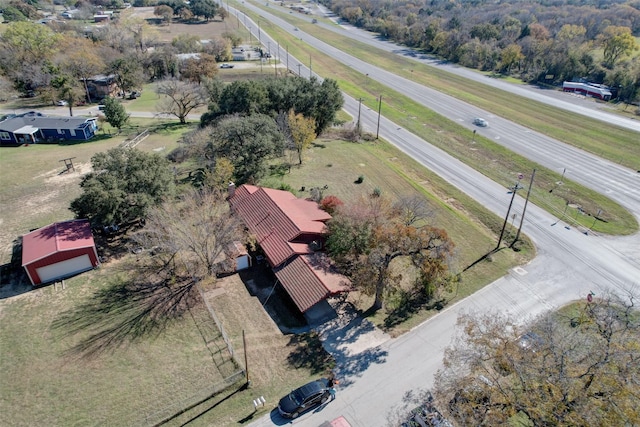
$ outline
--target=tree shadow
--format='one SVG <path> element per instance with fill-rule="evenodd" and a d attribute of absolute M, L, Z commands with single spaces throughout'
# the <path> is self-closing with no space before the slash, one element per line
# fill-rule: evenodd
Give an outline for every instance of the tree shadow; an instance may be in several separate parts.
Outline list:
<path fill-rule="evenodd" d="M 345 387 L 350 385 L 354 382 L 353 378 L 358 377 L 373 364 L 380 364 L 385 362 L 389 351 L 384 350 L 379 346 L 378 346 L 353 355 L 347 354 L 340 355 L 340 354 L 335 355 L 337 359 L 342 360 L 334 371 L 335 375 L 339 380 L 339 387 Z"/>
<path fill-rule="evenodd" d="M 440 311 L 446 306 L 447 302 L 443 297 L 437 295 L 433 296 L 426 295 L 424 292 L 414 292 L 402 297 L 399 305 L 388 313 L 383 322 L 384 329 L 388 331 L 405 322 L 422 310 L 435 310 Z"/>
<path fill-rule="evenodd" d="M 326 351 L 323 347 L 317 332 L 311 331 L 312 332 L 291 336 L 287 347 L 294 347 L 287 358 L 287 362 L 296 369 L 305 368 L 314 375 L 330 372 L 335 366 L 335 360 L 333 356 Z"/>
<path fill-rule="evenodd" d="M 52 322 L 51 330 L 64 338 L 82 335 L 81 340 L 67 351 L 69 356 L 80 358 L 92 358 L 140 339 L 159 335 L 170 321 L 181 317 L 200 301 L 197 290 L 192 282 L 170 286 L 163 282 L 153 283 L 135 283 L 116 279 L 107 288 L 99 290 L 86 301 L 69 310 L 62 313 Z"/>

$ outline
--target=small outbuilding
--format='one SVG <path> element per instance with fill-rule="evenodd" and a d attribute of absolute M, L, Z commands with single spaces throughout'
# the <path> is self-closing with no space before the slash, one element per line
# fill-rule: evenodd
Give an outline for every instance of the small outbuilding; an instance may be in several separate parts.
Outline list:
<path fill-rule="evenodd" d="M 88 220 L 83 219 L 55 223 L 33 231 L 23 236 L 22 243 L 22 264 L 33 286 L 44 284 L 72 276 L 93 269 L 100 264 L 90 224 Z"/>

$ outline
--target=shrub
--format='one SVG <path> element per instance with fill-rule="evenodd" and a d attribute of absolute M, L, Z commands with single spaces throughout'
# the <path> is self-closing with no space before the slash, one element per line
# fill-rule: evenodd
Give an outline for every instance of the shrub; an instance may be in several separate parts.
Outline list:
<path fill-rule="evenodd" d="M 357 184 L 361 184 L 364 180 L 364 176 L 362 175 L 360 175 L 355 182 Z"/>
<path fill-rule="evenodd" d="M 320 208 L 329 213 L 329 214 L 333 214 L 338 206 L 345 204 L 337 197 L 333 195 L 331 195 L 324 197 L 320 202 Z"/>

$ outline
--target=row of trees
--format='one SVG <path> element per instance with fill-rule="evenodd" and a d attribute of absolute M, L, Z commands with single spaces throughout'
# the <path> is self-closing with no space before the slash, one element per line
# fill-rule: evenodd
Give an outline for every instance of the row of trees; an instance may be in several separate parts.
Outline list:
<path fill-rule="evenodd" d="M 184 123 L 191 109 L 210 101 L 210 112 L 217 111 L 208 120 L 203 120 L 202 127 L 184 138 L 187 154 L 204 170 L 204 178 L 198 184 L 210 189 L 223 190 L 231 179 L 238 184 L 258 181 L 266 174 L 269 160 L 283 157 L 287 149 L 295 153 L 299 164 L 303 162 L 303 152 L 316 137 L 332 123 L 343 102 L 342 96 L 336 82 L 328 79 L 320 83 L 314 79 L 310 81 L 295 76 L 280 79 L 270 78 L 255 82 L 236 82 L 226 86 L 216 79 L 199 85 L 172 80 L 160 83 L 157 90 L 165 99 L 158 104 L 161 111 L 179 116 Z M 84 193 L 72 203 L 72 210 L 80 217 L 89 218 L 96 225 L 124 224 L 146 217 L 150 207 L 161 202 L 164 196 L 171 197 L 173 177 L 166 161 L 161 161 L 156 157 L 148 158 L 139 152 L 119 149 L 95 155 L 92 160 L 93 172 L 85 176 L 81 184 Z M 121 104 L 113 97 L 105 100 L 105 116 L 114 127 L 122 127 L 128 118 Z M 260 108 L 243 108 L 259 98 Z M 238 97 L 242 97 L 247 102 L 240 102 Z M 219 109 L 220 105 L 226 106 L 224 110 Z M 247 91 L 238 90 L 243 86 Z"/>
<path fill-rule="evenodd" d="M 466 2 L 432 1 L 409 2 L 401 1 L 390 3 L 366 0 L 355 3 L 345 0 L 323 0 L 324 4 L 353 24 L 378 33 L 397 42 L 432 53 L 467 67 L 516 75 L 528 81 L 540 81 L 555 83 L 582 77 L 600 83 L 605 83 L 619 91 L 619 96 L 628 103 L 637 99 L 640 88 L 640 58 L 629 56 L 638 48 L 634 36 L 640 34 L 640 7 L 637 2 L 621 1 L 601 7 L 594 6 L 592 2 L 558 1 L 553 3 L 537 1 Z"/>

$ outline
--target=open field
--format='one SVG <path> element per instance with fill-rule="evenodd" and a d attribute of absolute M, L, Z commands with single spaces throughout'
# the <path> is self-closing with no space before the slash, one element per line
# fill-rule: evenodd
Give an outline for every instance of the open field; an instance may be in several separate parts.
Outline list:
<path fill-rule="evenodd" d="M 145 291 L 125 286 L 125 278 L 117 272 L 122 263 L 112 262 L 100 269 L 66 281 L 64 286 L 50 286 L 0 301 L 0 328 L 1 356 L 0 407 L 4 421 L 13 426 L 118 425 L 140 426 L 159 421 L 158 414 L 174 413 L 184 407 L 172 409 L 176 403 L 189 402 L 211 395 L 217 385 L 239 369 L 231 360 L 218 330 L 203 305 L 192 295 L 176 302 L 176 307 L 165 307 L 158 302 L 166 298 L 167 288 Z"/>

